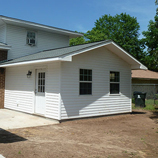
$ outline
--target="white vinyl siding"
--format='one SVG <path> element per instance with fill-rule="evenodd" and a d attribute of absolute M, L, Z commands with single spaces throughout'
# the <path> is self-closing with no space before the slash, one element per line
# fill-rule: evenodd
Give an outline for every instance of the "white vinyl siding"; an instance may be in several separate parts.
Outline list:
<path fill-rule="evenodd" d="M 74 56 L 71 62 L 63 62 L 62 65 L 61 95 L 61 119 L 77 118 L 84 117 L 103 115 L 129 112 L 131 111 L 131 107 L 130 96 L 131 98 L 130 90 L 131 82 L 130 84 L 131 76 L 131 69 L 129 65 L 119 57 L 115 55 L 111 52 L 104 48 L 100 48 L 95 50 L 78 55 Z M 78 81 L 78 69 L 81 67 L 85 69 L 91 69 L 93 73 L 93 83 L 92 87 L 93 91 L 92 95 L 78 95 L 79 86 Z M 119 71 L 121 75 L 120 76 L 120 94 L 114 95 L 110 95 L 110 83 L 109 79 L 110 71 Z"/>
<path fill-rule="evenodd" d="M 64 47 L 69 45 L 69 36 L 66 36 L 58 34 L 36 30 L 29 29 L 12 25 L 7 25 L 7 30 L 6 43 L 11 46 L 11 50 L 8 51 L 8 59 L 13 59 L 18 57 L 25 56 L 30 54 L 39 52 L 45 50 L 49 49 L 53 49 L 61 47 Z M 27 32 L 30 31 L 34 31 L 36 34 L 36 45 L 34 46 L 30 46 L 26 44 L 26 40 Z"/>
<path fill-rule="evenodd" d="M 58 119 L 59 117 L 59 107 L 60 99 L 59 101 L 60 97 L 60 62 L 53 62 L 52 64 L 48 64 L 47 70 L 46 73 L 46 95 L 45 93 L 46 101 L 46 112 L 45 116 L 51 118 Z"/>
<path fill-rule="evenodd" d="M 0 42 L 5 43 L 5 25 L 1 25 L 0 28 Z"/>
<path fill-rule="evenodd" d="M 46 88 L 45 92 L 46 102 L 46 107 L 45 116 L 51 118 L 58 119 L 59 117 L 59 101 L 60 95 L 59 91 L 60 83 L 59 79 L 60 77 L 60 62 L 54 62 L 49 64 L 39 65 L 38 64 L 27 66 L 22 66 L 18 67 L 6 68 L 6 79 L 5 88 L 6 86 L 5 95 L 5 108 L 7 108 L 25 112 L 30 113 L 34 113 L 35 99 L 35 92 L 34 94 L 35 86 L 35 73 L 36 69 L 41 69 L 44 67 L 46 70 Z M 28 70 L 32 70 L 32 74 L 30 78 L 27 78 L 26 73 L 27 75 Z"/>
<path fill-rule="evenodd" d="M 26 67 L 26 66 L 24 67 L 20 67 L 6 68 L 5 93 L 5 108 L 9 108 L 12 109 L 29 113 L 33 113 L 34 97 L 34 82 L 33 77 L 29 78 L 27 78 L 26 74 L 31 67 Z"/>

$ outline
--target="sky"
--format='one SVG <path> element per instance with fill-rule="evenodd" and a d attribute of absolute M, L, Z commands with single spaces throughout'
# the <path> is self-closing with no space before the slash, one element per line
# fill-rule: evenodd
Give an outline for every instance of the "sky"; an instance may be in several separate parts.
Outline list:
<path fill-rule="evenodd" d="M 146 31 L 150 20 L 154 20 L 154 16 L 156 15 L 156 8 L 155 4 L 155 0 L 0 0 L 1 7 L 0 11 L 0 15 L 2 15 L 23 20 L 34 22 L 51 26 L 65 29 L 74 31 L 85 32 L 92 29 L 95 25 L 95 21 L 101 17 L 106 14 L 114 16 L 117 14 L 126 13 L 133 17 L 136 17 L 138 22 L 140 26 L 140 30 L 139 33 L 141 34 L 142 31 Z M 140 39 L 144 36 L 140 35 Z"/>

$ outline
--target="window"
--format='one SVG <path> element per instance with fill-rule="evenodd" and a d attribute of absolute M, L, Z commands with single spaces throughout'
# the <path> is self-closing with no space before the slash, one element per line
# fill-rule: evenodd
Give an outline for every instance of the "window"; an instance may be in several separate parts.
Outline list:
<path fill-rule="evenodd" d="M 120 73 L 118 72 L 110 71 L 110 94 L 119 94 L 120 90 Z"/>
<path fill-rule="evenodd" d="M 42 72 L 38 73 L 38 92 L 44 93 L 45 91 L 45 72 Z"/>
<path fill-rule="evenodd" d="M 35 46 L 35 32 L 27 32 L 27 41 L 26 41 L 28 45 L 33 46 Z"/>
<path fill-rule="evenodd" d="M 92 70 L 84 69 L 80 69 L 80 73 L 79 71 L 80 75 L 79 82 L 80 80 L 79 87 L 80 87 L 79 94 L 82 95 L 87 95 L 92 94 Z"/>

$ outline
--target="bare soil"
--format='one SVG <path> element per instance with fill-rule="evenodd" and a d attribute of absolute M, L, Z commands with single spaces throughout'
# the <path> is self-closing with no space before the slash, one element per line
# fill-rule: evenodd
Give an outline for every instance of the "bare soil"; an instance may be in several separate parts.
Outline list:
<path fill-rule="evenodd" d="M 51 125 L 38 127 L 15 129 L 10 130 L 6 131 L 4 130 L 0 130 L 0 154 L 7 158 L 63 158 L 79 157 L 83 158 L 85 157 L 92 158 L 103 158 L 101 157 L 110 158 L 126 158 L 130 157 L 137 158 L 158 158 L 158 112 L 152 112 L 141 110 L 136 110 L 129 114 L 117 115 L 85 119 L 62 122 L 61 124 L 55 125 Z"/>

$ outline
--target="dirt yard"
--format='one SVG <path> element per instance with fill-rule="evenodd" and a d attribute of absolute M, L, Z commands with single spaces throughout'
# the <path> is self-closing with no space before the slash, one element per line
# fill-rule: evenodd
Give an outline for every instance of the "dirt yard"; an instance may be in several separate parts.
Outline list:
<path fill-rule="evenodd" d="M 16 129 L 6 131 L 4 130 L 0 130 L 0 154 L 7 158 L 65 158 L 78 157 L 82 158 L 86 157 L 91 158 L 126 158 L 130 157 L 137 158 L 158 158 L 158 112 L 141 111 L 136 110 L 131 114 L 118 115 L 86 119 L 69 121 L 56 125 L 51 125 L 39 127 Z"/>

